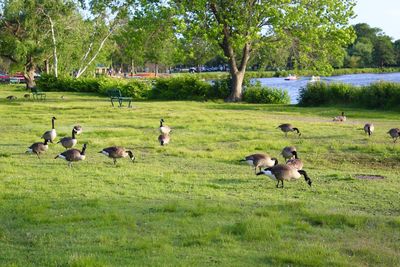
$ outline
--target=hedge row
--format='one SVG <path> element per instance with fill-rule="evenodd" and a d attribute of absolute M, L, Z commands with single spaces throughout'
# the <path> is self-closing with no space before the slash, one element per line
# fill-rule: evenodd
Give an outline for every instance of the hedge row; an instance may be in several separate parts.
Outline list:
<path fill-rule="evenodd" d="M 384 82 L 379 82 L 366 86 L 355 86 L 347 84 L 335 83 L 330 84 L 323 82 L 319 82 L 315 83 L 310 83 L 304 88 L 300 89 L 299 101 L 299 105 L 306 106 L 337 105 L 348 105 L 366 108 L 387 109 L 398 109 L 400 106 L 400 83 Z"/>
<path fill-rule="evenodd" d="M 124 79 L 96 78 L 82 78 L 78 79 L 66 78 L 56 78 L 52 76 L 43 75 L 36 85 L 43 91 L 62 91 L 85 92 L 91 92 L 106 95 L 109 89 L 119 89 L 124 96 L 130 96 L 137 100 L 153 99 L 162 100 L 193 100 L 202 101 L 210 99 L 226 99 L 229 95 L 231 84 L 231 79 L 226 79 L 216 80 L 211 83 L 200 79 L 195 75 L 193 76 L 187 75 L 175 77 L 161 78 L 150 80 L 137 80 L 133 79 L 129 80 Z M 252 103 L 290 103 L 287 93 L 277 89 L 270 89 L 262 88 L 259 82 L 251 87 L 250 81 L 247 77 L 243 84 L 246 89 L 244 96 L 244 100 Z"/>
<path fill-rule="evenodd" d="M 152 87 L 150 80 L 137 80 L 133 79 L 129 80 L 121 79 L 93 78 L 85 78 L 75 79 L 68 77 L 62 77 L 56 78 L 53 76 L 47 75 L 43 75 L 37 82 L 37 87 L 44 91 L 62 91 L 83 92 L 87 92 L 98 93 L 106 96 L 109 89 L 116 88 L 120 90 L 124 96 L 128 96 L 132 97 L 137 100 L 144 99 L 148 98 L 149 93 Z"/>

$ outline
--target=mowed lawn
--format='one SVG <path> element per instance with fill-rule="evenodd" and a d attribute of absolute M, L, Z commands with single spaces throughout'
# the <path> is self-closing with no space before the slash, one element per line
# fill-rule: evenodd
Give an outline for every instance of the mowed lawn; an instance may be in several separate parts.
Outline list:
<path fill-rule="evenodd" d="M 391 128 L 400 127 L 399 113 L 345 108 L 349 120 L 344 123 L 332 123 L 332 117 L 340 114 L 341 108 L 304 108 L 282 105 L 229 104 L 221 102 L 134 102 L 134 108 L 112 108 L 107 98 L 87 94 L 48 92 L 46 101 L 23 100 L 24 88 L 20 86 L 0 86 L 0 266 L 284 266 L 400 266 L 400 143 L 395 145 L 386 132 Z M 253 168 L 238 161 L 246 155 L 258 152 L 268 153 L 283 162 L 280 152 L 287 145 L 295 145 L 314 184 L 310 189 L 303 179 L 285 183 L 285 189 L 275 188 L 276 183 L 265 176 L 255 176 Z M 64 150 L 60 144 L 52 144 L 40 160 L 36 156 L 24 153 L 33 142 L 38 142 L 43 133 L 51 128 L 51 116 L 56 116 L 57 137 L 70 136 L 73 125 L 83 125 L 83 133 L 78 136 L 78 148 L 87 143 L 86 160 L 68 167 L 66 161 L 53 158 Z M 133 164 L 127 159 L 120 159 L 115 167 L 112 160 L 98 153 L 101 149 L 113 145 L 120 145 L 133 150 L 137 159 Z M 169 146 L 161 147 L 157 140 L 160 117 L 173 129 Z M 287 139 L 276 127 L 282 123 L 292 123 L 300 129 L 302 137 L 290 133 Z M 373 122 L 376 129 L 371 139 L 361 129 L 365 122 Z M 361 180 L 356 178 L 356 174 L 383 175 L 385 179 Z M 13 94 L 19 98 L 11 103 L 4 98 Z"/>

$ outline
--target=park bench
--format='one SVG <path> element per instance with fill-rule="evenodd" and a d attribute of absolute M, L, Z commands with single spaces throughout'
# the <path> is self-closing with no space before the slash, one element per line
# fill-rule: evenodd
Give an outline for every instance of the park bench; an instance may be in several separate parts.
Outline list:
<path fill-rule="evenodd" d="M 111 89 L 109 90 L 108 91 L 108 95 L 109 95 L 112 106 L 114 107 L 114 101 L 118 101 L 119 105 L 119 107 L 122 107 L 122 102 L 124 101 L 128 102 L 128 107 L 132 107 L 131 106 L 132 97 L 126 97 L 122 96 L 122 94 L 120 90 L 116 89 Z"/>
<path fill-rule="evenodd" d="M 43 100 L 47 99 L 46 98 L 46 93 L 45 93 L 40 90 L 36 88 L 31 88 L 31 91 L 33 99 L 40 100 L 38 99 Z"/>

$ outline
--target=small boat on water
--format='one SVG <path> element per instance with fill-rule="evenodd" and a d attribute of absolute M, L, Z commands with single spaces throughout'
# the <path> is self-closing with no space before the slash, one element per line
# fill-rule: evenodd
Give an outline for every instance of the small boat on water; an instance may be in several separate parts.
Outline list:
<path fill-rule="evenodd" d="M 299 78 L 295 75 L 288 74 L 290 75 L 288 76 L 283 80 L 291 81 L 289 80 L 296 80 Z"/>
<path fill-rule="evenodd" d="M 321 81 L 320 76 L 312 76 L 310 80 L 310 82 L 320 82 Z"/>

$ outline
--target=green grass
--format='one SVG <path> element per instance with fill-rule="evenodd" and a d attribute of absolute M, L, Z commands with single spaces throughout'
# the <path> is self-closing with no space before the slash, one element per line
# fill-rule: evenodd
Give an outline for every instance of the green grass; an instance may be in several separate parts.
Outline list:
<path fill-rule="evenodd" d="M 220 102 L 136 102 L 133 108 L 112 108 L 107 98 L 77 93 L 49 93 L 46 102 L 23 100 L 24 89 L 17 86 L 0 86 L 0 266 L 261 266 L 400 266 L 400 259 L 400 194 L 400 143 L 394 146 L 386 132 L 393 127 L 399 127 L 398 113 L 346 108 L 348 121 L 342 124 L 332 122 L 330 118 L 341 113 L 339 108 L 303 108 L 286 105 L 229 104 Z M 238 162 L 243 156 L 256 152 L 266 152 L 283 160 L 279 153 L 286 145 L 295 145 L 313 182 L 312 189 L 302 180 L 285 183 L 285 189 L 276 189 L 273 181 L 266 177 L 256 176 L 251 168 Z M 40 140 L 41 134 L 50 128 L 52 115 L 57 116 L 56 127 L 59 137 L 70 135 L 72 125 L 81 124 L 85 130 L 78 138 L 78 147 L 88 142 L 87 159 L 69 168 L 66 163 L 53 157 L 64 150 L 54 143 L 41 158 L 23 153 L 29 145 Z M 96 152 L 110 145 L 121 145 L 134 150 L 138 161 L 133 164 L 127 159 L 119 160 L 115 167 L 111 160 Z M 159 120 L 162 116 L 173 129 L 170 146 L 162 147 L 157 142 Z M 301 139 L 291 134 L 287 139 L 275 127 L 284 122 L 294 123 L 302 132 Z M 365 122 L 374 122 L 376 131 L 370 139 L 360 130 Z M 355 174 L 378 174 L 386 177 L 382 180 L 357 180 Z M 18 96 L 18 101 L 10 102 L 4 98 L 10 94 Z"/>

